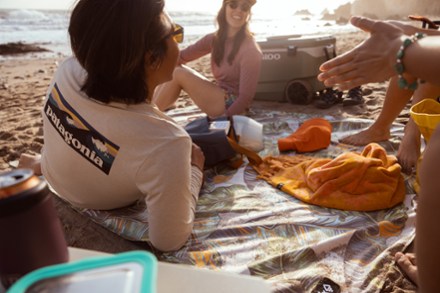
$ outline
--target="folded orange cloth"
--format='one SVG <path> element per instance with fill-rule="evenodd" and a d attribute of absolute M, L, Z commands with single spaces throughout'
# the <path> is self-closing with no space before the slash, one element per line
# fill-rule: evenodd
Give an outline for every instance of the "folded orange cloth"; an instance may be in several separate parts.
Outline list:
<path fill-rule="evenodd" d="M 284 151 L 293 150 L 300 152 L 310 152 L 326 148 L 330 145 L 332 128 L 330 122 L 322 118 L 314 118 L 306 121 L 292 134 L 286 138 L 282 138 L 278 140 L 278 147 L 280 151 Z"/>
<path fill-rule="evenodd" d="M 283 162 L 283 157 L 279 157 L 279 162 L 275 164 L 276 158 L 265 158 L 263 164 L 255 168 L 261 177 L 277 188 L 307 203 L 336 209 L 360 211 L 371 211 L 390 208 L 402 202 L 405 196 L 405 186 L 400 166 L 395 156 L 387 155 L 386 151 L 379 145 L 374 142 L 365 147 L 362 153 L 350 152 L 345 153 L 334 159 L 322 158 L 302 157 L 299 164 Z M 273 172 L 273 166 L 278 166 L 278 171 Z"/>

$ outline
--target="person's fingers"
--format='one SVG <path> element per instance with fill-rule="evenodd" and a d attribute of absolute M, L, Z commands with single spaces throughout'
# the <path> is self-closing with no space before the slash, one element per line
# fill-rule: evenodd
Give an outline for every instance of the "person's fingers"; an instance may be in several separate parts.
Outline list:
<path fill-rule="evenodd" d="M 411 281 L 413 281 L 416 286 L 418 282 L 417 269 L 417 268 L 415 264 L 415 260 L 416 259 L 412 260 L 410 255 L 408 254 L 404 254 L 400 252 L 399 252 L 395 254 L 395 260 L 397 264 L 403 272 L 403 273 L 407 275 Z"/>
<path fill-rule="evenodd" d="M 414 253 L 407 253 L 405 254 L 406 256 L 412 264 L 416 265 L 416 258 Z"/>
<path fill-rule="evenodd" d="M 401 256 L 401 257 L 397 259 L 397 262 L 400 266 L 410 268 L 415 266 L 415 264 L 405 255 Z"/>
<path fill-rule="evenodd" d="M 192 146 L 192 152 L 202 156 L 204 157 L 204 154 L 202 150 L 197 144 L 193 143 Z"/>
<path fill-rule="evenodd" d="M 21 154 L 17 168 L 25 168 L 33 170 L 34 174 L 38 176 L 42 174 L 41 171 L 41 156 L 40 154 L 36 155 L 25 154 Z"/>
<path fill-rule="evenodd" d="M 414 253 L 407 253 L 397 252 L 394 258 L 396 262 L 403 264 L 412 265 L 416 265 L 416 258 Z"/>
<path fill-rule="evenodd" d="M 192 149 L 191 160 L 191 164 L 197 167 L 202 171 L 203 171 L 204 164 L 205 160 L 205 156 L 204 156 L 203 152 L 199 146 L 193 143 L 192 144 Z"/>
<path fill-rule="evenodd" d="M 352 24 L 353 25 L 366 32 L 370 33 L 372 35 L 378 34 L 382 34 L 384 33 L 390 35 L 390 36 L 398 32 L 402 33 L 403 32 L 402 27 L 401 25 L 397 25 L 386 21 L 375 20 L 364 17 L 359 17 L 353 16 L 350 20 Z"/>
<path fill-rule="evenodd" d="M 377 21 L 364 17 L 353 16 L 350 20 L 351 24 L 366 32 L 372 32 L 373 28 Z"/>
<path fill-rule="evenodd" d="M 325 62 L 322 64 L 321 65 L 319 69 L 324 72 L 329 70 L 335 67 L 351 62 L 353 59 L 353 53 L 345 53 L 343 54 L 338 56 L 330 60 Z"/>
<path fill-rule="evenodd" d="M 356 76 L 357 68 L 356 64 L 351 63 L 348 63 L 332 68 L 327 71 L 325 71 L 318 75 L 318 80 L 323 81 L 330 78 L 337 78 L 337 81 L 346 80 L 355 76 Z"/>
<path fill-rule="evenodd" d="M 397 252 L 394 257 L 395 261 L 399 261 L 397 260 L 400 259 L 404 254 L 401 252 Z"/>
<path fill-rule="evenodd" d="M 331 71 L 322 73 L 318 77 L 319 80 L 324 82 L 325 86 L 332 86 L 336 85 L 345 87 L 353 84 L 357 84 L 362 82 L 365 83 L 365 79 L 357 69 L 353 67 L 348 66 L 343 69 L 335 69 Z"/>
<path fill-rule="evenodd" d="M 335 67 L 321 73 L 317 76 L 318 80 L 325 83 L 330 83 L 334 84 L 343 81 L 356 76 L 356 68 L 353 64 L 349 63 L 350 64 L 346 64 Z"/>

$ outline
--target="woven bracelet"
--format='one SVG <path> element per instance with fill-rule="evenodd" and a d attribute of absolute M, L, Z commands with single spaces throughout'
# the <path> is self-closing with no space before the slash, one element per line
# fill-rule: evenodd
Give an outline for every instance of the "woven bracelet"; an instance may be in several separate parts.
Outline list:
<path fill-rule="evenodd" d="M 419 81 L 417 78 L 414 82 L 410 83 L 403 77 L 403 74 L 405 70 L 405 68 L 403 64 L 403 60 L 402 60 L 405 54 L 405 51 L 409 46 L 425 36 L 425 35 L 421 33 L 417 33 L 404 40 L 402 44 L 397 53 L 396 58 L 395 71 L 397 72 L 398 76 L 398 84 L 399 88 L 403 89 L 416 90 L 418 86 Z"/>

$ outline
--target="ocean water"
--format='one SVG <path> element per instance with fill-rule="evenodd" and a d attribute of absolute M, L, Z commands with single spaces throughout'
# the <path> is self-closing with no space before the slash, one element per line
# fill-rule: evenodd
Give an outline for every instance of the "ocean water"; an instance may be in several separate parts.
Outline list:
<path fill-rule="evenodd" d="M 32 56 L 50 55 L 66 56 L 71 54 L 67 32 L 70 11 L 42 10 L 0 10 L 0 44 L 15 42 L 33 43 L 50 50 L 50 54 L 32 54 Z M 355 29 L 349 25 L 338 25 L 333 21 L 321 20 L 321 16 L 305 15 L 295 15 L 293 12 L 291 16 L 283 16 L 276 19 L 270 18 L 263 15 L 253 15 L 250 26 L 257 39 L 263 39 L 269 36 L 300 34 L 304 35 L 317 34 L 332 34 L 338 32 L 351 31 Z M 215 13 L 189 12 L 170 11 L 169 13 L 175 22 L 185 27 L 185 39 L 182 48 L 206 34 L 215 30 Z M 0 56 L 0 58 L 12 58 L 7 56 Z"/>

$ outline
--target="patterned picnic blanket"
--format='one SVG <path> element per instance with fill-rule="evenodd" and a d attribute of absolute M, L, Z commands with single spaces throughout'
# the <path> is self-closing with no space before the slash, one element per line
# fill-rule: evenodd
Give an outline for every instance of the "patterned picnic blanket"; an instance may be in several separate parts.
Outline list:
<path fill-rule="evenodd" d="M 415 233 L 415 195 L 412 187 L 413 177 L 405 177 L 407 192 L 405 202 L 391 209 L 372 212 L 354 212 L 325 208 L 306 204 L 272 187 L 264 181 L 256 178 L 257 173 L 246 164 L 237 170 L 221 165 L 205 171 L 205 182 L 198 201 L 195 223 L 192 235 L 183 248 L 176 252 L 156 254 L 161 261 L 187 264 L 214 270 L 220 270 L 261 277 L 272 283 L 273 292 L 339 292 L 379 292 L 384 284 L 384 277 L 392 264 L 394 252 L 404 250 L 413 240 Z M 148 225 L 145 204 L 139 203 L 128 208 L 110 211 L 79 210 L 99 224 L 129 240 L 148 241 Z M 266 111 L 250 112 L 250 116 L 264 125 L 265 148 L 259 156 L 278 155 L 277 139 L 291 134 L 301 122 L 313 117 L 303 114 Z M 368 127 L 373 121 L 356 119 L 337 120 L 327 116 L 333 127 L 332 142 L 327 149 L 307 155 L 333 158 L 346 151 L 361 151 L 361 148 L 340 144 L 338 138 Z M 403 130 L 403 125 L 394 124 L 392 130 L 392 139 L 381 144 L 389 154 L 396 153 Z M 180 123 L 184 124 L 191 118 L 200 114 L 195 108 L 169 112 Z"/>

